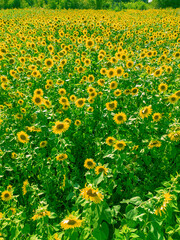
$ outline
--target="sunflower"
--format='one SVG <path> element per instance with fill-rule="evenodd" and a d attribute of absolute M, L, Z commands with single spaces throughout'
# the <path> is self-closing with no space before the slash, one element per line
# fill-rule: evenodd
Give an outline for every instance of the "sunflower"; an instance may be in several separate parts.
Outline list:
<path fill-rule="evenodd" d="M 87 110 L 89 112 L 93 112 L 94 111 L 93 107 L 88 107 Z"/>
<path fill-rule="evenodd" d="M 161 146 L 161 142 L 157 140 L 153 141 L 151 141 L 148 146 L 148 148 L 152 149 L 154 147 L 160 147 Z"/>
<path fill-rule="evenodd" d="M 43 95 L 43 90 L 41 89 L 37 89 L 34 91 L 34 95 L 44 96 Z"/>
<path fill-rule="evenodd" d="M 81 125 L 81 121 L 80 120 L 76 120 L 74 124 L 77 126 L 80 126 Z"/>
<path fill-rule="evenodd" d="M 39 95 L 34 95 L 32 99 L 32 100 L 34 103 L 34 104 L 38 106 L 42 104 L 43 102 L 43 98 Z"/>
<path fill-rule="evenodd" d="M 128 68 L 132 68 L 134 64 L 133 61 L 128 61 L 126 64 L 127 69 Z"/>
<path fill-rule="evenodd" d="M 87 92 L 89 93 L 96 92 L 95 88 L 94 88 L 90 86 L 87 88 Z"/>
<path fill-rule="evenodd" d="M 174 104 L 175 103 L 180 99 L 176 96 L 178 95 L 172 94 L 174 95 L 169 96 L 169 98 L 168 98 L 170 103 Z"/>
<path fill-rule="evenodd" d="M 12 193 L 9 191 L 6 190 L 2 192 L 1 197 L 3 201 L 8 201 L 12 199 Z"/>
<path fill-rule="evenodd" d="M 80 98 L 76 100 L 75 103 L 78 108 L 80 108 L 84 106 L 85 104 L 86 99 L 84 98 Z"/>
<path fill-rule="evenodd" d="M 70 214 L 69 216 L 68 216 L 64 219 L 63 220 L 60 224 L 61 226 L 61 228 L 65 229 L 63 230 L 69 229 L 73 229 L 79 227 L 81 227 L 82 222 L 83 221 L 77 218 L 77 217 Z"/>
<path fill-rule="evenodd" d="M 108 70 L 106 68 L 102 68 L 100 71 L 100 72 L 102 75 L 106 75 L 106 74 Z"/>
<path fill-rule="evenodd" d="M 75 99 L 77 99 L 75 95 L 71 95 L 70 98 L 70 100 L 73 102 L 77 100 Z"/>
<path fill-rule="evenodd" d="M 172 71 L 173 71 L 171 66 L 167 66 L 169 67 L 166 67 L 166 72 L 170 74 Z"/>
<path fill-rule="evenodd" d="M 115 143 L 116 139 L 115 138 L 110 136 L 111 137 L 106 138 L 106 144 L 110 146 L 111 146 Z"/>
<path fill-rule="evenodd" d="M 94 76 L 93 75 L 89 75 L 88 78 L 89 83 L 90 82 L 94 82 Z"/>
<path fill-rule="evenodd" d="M 118 97 L 118 95 L 119 97 L 122 93 L 120 89 L 117 89 L 114 91 L 114 95 Z"/>
<path fill-rule="evenodd" d="M 69 103 L 68 98 L 62 96 L 59 100 L 59 103 L 63 105 L 68 105 Z"/>
<path fill-rule="evenodd" d="M 124 89 L 124 94 L 127 95 L 128 95 L 132 92 L 131 91 L 130 89 L 126 89 L 125 91 Z"/>
<path fill-rule="evenodd" d="M 116 89 L 118 85 L 119 84 L 115 81 L 113 81 L 111 82 L 109 87 L 111 88 L 109 89 Z"/>
<path fill-rule="evenodd" d="M 175 131 L 170 133 L 169 132 L 168 137 L 173 141 L 179 141 L 180 139 L 180 131 Z"/>
<path fill-rule="evenodd" d="M 98 85 L 103 86 L 104 86 L 105 82 L 105 80 L 104 79 L 100 79 L 97 81 Z"/>
<path fill-rule="evenodd" d="M 56 156 L 56 160 L 58 161 L 62 161 L 68 158 L 67 154 L 61 153 L 63 154 L 58 154 L 60 155 Z"/>
<path fill-rule="evenodd" d="M 102 171 L 104 175 L 105 173 L 107 176 L 108 168 L 105 168 L 104 165 L 102 166 L 97 166 L 95 169 L 95 173 L 98 175 L 102 173 Z"/>
<path fill-rule="evenodd" d="M 23 131 L 17 133 L 18 141 L 22 143 L 27 143 L 29 140 L 29 138 L 27 134 Z"/>
<path fill-rule="evenodd" d="M 93 160 L 94 159 L 86 159 L 84 163 L 84 167 L 88 169 L 93 169 L 94 168 L 96 164 Z"/>
<path fill-rule="evenodd" d="M 113 120 L 114 118 L 114 120 L 117 124 L 121 124 L 125 122 L 127 119 L 127 117 L 125 113 L 121 112 L 116 114 L 115 113 Z"/>
<path fill-rule="evenodd" d="M 51 68 L 54 64 L 52 59 L 49 58 L 45 60 L 45 63 L 46 67 Z"/>
<path fill-rule="evenodd" d="M 94 41 L 91 39 L 90 39 L 86 41 L 86 47 L 88 48 L 92 48 L 94 45 Z"/>
<path fill-rule="evenodd" d="M 158 69 L 154 72 L 154 76 L 157 77 L 161 76 L 162 72 L 162 69 Z"/>
<path fill-rule="evenodd" d="M 163 92 L 167 91 L 168 87 L 168 85 L 164 83 L 162 83 L 158 86 L 158 90 L 161 92 Z"/>
<path fill-rule="evenodd" d="M 66 90 L 64 88 L 60 88 L 58 91 L 59 94 L 63 96 L 66 94 Z"/>
<path fill-rule="evenodd" d="M 45 99 L 44 98 L 43 102 L 46 107 L 49 108 L 51 107 L 51 102 L 49 100 Z"/>
<path fill-rule="evenodd" d="M 106 73 L 108 78 L 113 78 L 115 76 L 116 72 L 113 68 L 110 68 L 109 71 L 108 69 Z"/>
<path fill-rule="evenodd" d="M 47 146 L 47 141 L 41 141 L 40 143 L 40 147 L 43 148 Z"/>
<path fill-rule="evenodd" d="M 69 127 L 69 124 L 66 122 L 64 122 L 56 121 L 55 124 L 56 125 L 52 127 L 53 133 L 57 134 L 61 134 L 63 132 L 67 131 Z"/>
<path fill-rule="evenodd" d="M 123 141 L 116 141 L 114 145 L 115 150 L 121 150 L 119 151 L 123 150 L 124 150 L 124 149 L 126 145 L 127 144 Z"/>
<path fill-rule="evenodd" d="M 114 70 L 116 71 L 115 75 L 118 77 L 122 76 L 124 72 L 124 69 L 122 67 L 118 67 Z"/>
<path fill-rule="evenodd" d="M 89 200 L 97 204 L 98 203 L 100 203 L 103 199 L 103 195 L 97 190 L 99 189 L 94 189 L 90 186 L 89 186 L 87 187 L 86 187 L 80 190 L 81 191 L 80 196 L 82 196 L 84 199 Z"/>
<path fill-rule="evenodd" d="M 107 103 L 106 102 L 106 107 L 108 111 L 112 111 L 117 108 L 117 101 L 115 100 Z"/>
<path fill-rule="evenodd" d="M 179 99 L 180 97 L 180 90 L 177 91 L 173 94 L 176 95 Z"/>
<path fill-rule="evenodd" d="M 141 109 L 139 114 L 142 119 L 143 117 L 143 119 L 147 117 L 151 114 L 152 110 L 151 106 L 147 106 L 145 107 L 142 109 Z"/>
<path fill-rule="evenodd" d="M 14 152 L 12 152 L 11 157 L 12 159 L 16 159 L 17 158 L 17 154 Z"/>
<path fill-rule="evenodd" d="M 153 121 L 158 122 L 162 117 L 163 116 L 159 113 L 154 113 L 152 117 L 153 119 Z"/>
<path fill-rule="evenodd" d="M 133 96 L 137 94 L 139 90 L 139 89 L 135 87 L 136 88 L 132 88 L 131 90 L 131 93 Z"/>

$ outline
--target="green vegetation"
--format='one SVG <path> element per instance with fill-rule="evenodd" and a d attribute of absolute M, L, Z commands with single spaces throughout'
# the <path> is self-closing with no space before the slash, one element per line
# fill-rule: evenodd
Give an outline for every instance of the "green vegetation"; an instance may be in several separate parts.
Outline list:
<path fill-rule="evenodd" d="M 37 7 L 46 8 L 57 9 L 55 8 L 62 9 L 116 9 L 114 10 L 130 9 L 145 10 L 151 8 L 164 8 L 169 7 L 176 8 L 180 7 L 180 1 L 178 0 L 153 0 L 153 2 L 148 4 L 148 0 L 0 0 L 0 8 L 5 8 L 3 9 L 12 8 L 20 8 Z"/>

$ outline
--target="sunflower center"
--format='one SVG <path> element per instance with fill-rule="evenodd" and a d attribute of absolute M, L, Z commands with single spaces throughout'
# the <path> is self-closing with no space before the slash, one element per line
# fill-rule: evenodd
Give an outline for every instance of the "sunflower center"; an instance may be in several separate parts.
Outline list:
<path fill-rule="evenodd" d="M 104 168 L 99 168 L 98 171 L 100 173 L 104 172 Z"/>
<path fill-rule="evenodd" d="M 67 224 L 70 225 L 75 225 L 76 223 L 76 221 L 74 220 L 69 220 Z"/>
<path fill-rule="evenodd" d="M 88 161 L 87 164 L 88 166 L 92 166 L 93 164 L 93 162 L 92 161 Z"/>
<path fill-rule="evenodd" d="M 35 97 L 35 102 L 38 103 L 42 102 L 41 101 L 41 99 L 37 97 L 36 99 Z"/>
<path fill-rule="evenodd" d="M 109 106 L 110 108 L 114 108 L 115 104 L 114 106 L 114 103 L 110 103 Z"/>
<path fill-rule="evenodd" d="M 147 114 L 148 113 L 148 109 L 146 107 L 142 112 L 143 114 Z"/>
<path fill-rule="evenodd" d="M 83 103 L 83 100 L 79 100 L 78 103 L 80 105 L 84 104 Z"/>
<path fill-rule="evenodd" d="M 118 146 L 116 147 L 121 148 L 125 146 L 121 143 L 120 143 L 116 145 Z"/>
<path fill-rule="evenodd" d="M 26 136 L 24 135 L 20 135 L 20 137 L 22 140 L 26 140 Z"/>
<path fill-rule="evenodd" d="M 4 196 L 5 198 L 9 198 L 10 196 L 9 192 L 8 194 L 7 192 Z"/>
<path fill-rule="evenodd" d="M 93 193 L 92 189 L 90 189 L 87 191 L 87 195 L 91 196 L 89 197 L 93 197 L 97 196 L 96 192 Z"/>
<path fill-rule="evenodd" d="M 123 120 L 123 116 L 119 115 L 117 118 L 118 122 L 119 121 Z"/>
<path fill-rule="evenodd" d="M 59 124 L 55 127 L 59 130 L 60 130 L 64 128 L 64 125 L 63 124 Z"/>

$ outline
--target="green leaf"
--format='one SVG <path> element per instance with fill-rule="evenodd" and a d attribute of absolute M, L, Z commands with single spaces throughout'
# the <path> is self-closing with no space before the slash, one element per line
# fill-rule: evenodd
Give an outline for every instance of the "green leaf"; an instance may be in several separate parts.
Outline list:
<path fill-rule="evenodd" d="M 130 203 L 134 204 L 135 205 L 140 205 L 142 202 L 141 198 L 138 196 L 130 199 Z"/>
<path fill-rule="evenodd" d="M 174 232 L 174 228 L 170 226 L 169 225 L 166 229 L 166 233 L 169 233 L 167 234 L 172 235 Z"/>
<path fill-rule="evenodd" d="M 24 228 L 22 229 L 22 233 L 26 234 L 24 233 L 30 233 L 30 225 L 29 224 L 25 224 Z"/>
<path fill-rule="evenodd" d="M 95 179 L 94 183 L 97 185 L 101 183 L 104 179 L 104 176 L 103 171 L 100 176 L 96 179 Z"/>
<path fill-rule="evenodd" d="M 136 220 L 137 219 L 138 211 L 135 207 L 134 209 L 130 210 L 126 215 L 127 218 L 129 219 Z"/>
<path fill-rule="evenodd" d="M 95 229 L 92 233 L 95 238 L 95 239 L 100 240 L 107 240 L 108 238 L 109 237 L 105 235 L 105 233 L 98 229 Z"/>

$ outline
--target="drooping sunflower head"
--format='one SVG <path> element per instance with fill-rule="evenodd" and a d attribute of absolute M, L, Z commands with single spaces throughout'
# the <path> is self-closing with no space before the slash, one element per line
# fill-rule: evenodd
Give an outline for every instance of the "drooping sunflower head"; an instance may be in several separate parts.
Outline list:
<path fill-rule="evenodd" d="M 90 186 L 86 187 L 85 188 L 80 190 L 81 192 L 80 194 L 84 199 L 89 200 L 97 204 L 98 203 L 100 203 L 103 199 L 103 195 L 97 190 L 99 189 L 94 189 Z"/>
<path fill-rule="evenodd" d="M 78 227 L 81 227 L 82 221 L 83 220 L 78 219 L 76 216 L 70 215 L 64 219 L 63 220 L 60 224 L 61 226 L 61 228 L 65 229 L 63 230 L 76 228 Z"/>
<path fill-rule="evenodd" d="M 105 173 L 103 174 L 107 175 L 108 169 L 108 168 L 103 167 L 105 166 L 97 166 L 95 169 L 95 173 L 98 175 L 102 173 Z"/>
<path fill-rule="evenodd" d="M 160 147 L 161 146 L 161 142 L 157 140 L 153 140 L 155 141 L 151 141 L 148 146 L 148 148 L 152 149 L 152 148 L 156 147 Z"/>
<path fill-rule="evenodd" d="M 58 156 L 56 156 L 57 161 L 62 161 L 68 158 L 67 154 L 61 153 L 63 154 L 59 154 Z"/>

